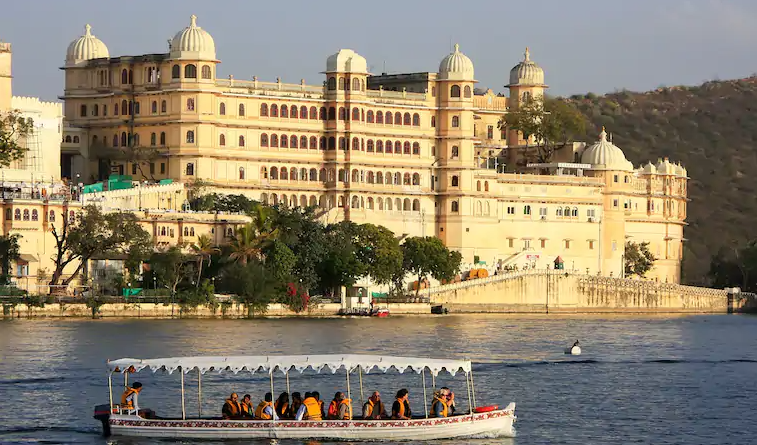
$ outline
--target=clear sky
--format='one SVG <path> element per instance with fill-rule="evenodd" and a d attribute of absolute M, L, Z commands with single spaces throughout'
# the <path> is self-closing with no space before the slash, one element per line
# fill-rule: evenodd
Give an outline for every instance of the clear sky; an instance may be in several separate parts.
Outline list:
<path fill-rule="evenodd" d="M 50 101 L 63 92 L 63 72 L 57 69 L 63 64 L 68 43 L 83 34 L 85 23 L 91 23 L 95 35 L 106 43 L 112 56 L 167 52 L 167 40 L 189 24 L 190 14 L 198 15 L 198 24 L 212 34 L 221 63 L 218 75 L 270 81 L 298 82 L 303 78 L 310 84 L 321 84 L 326 57 L 341 48 L 352 48 L 367 58 L 371 72 L 396 72 L 437 71 L 439 62 L 451 49 L 451 43 L 457 42 L 474 63 L 479 86 L 503 92 L 510 68 L 521 60 L 524 47 L 530 46 L 532 59 L 544 67 L 551 94 L 564 95 L 589 92 L 609 92 L 616 89 L 647 90 L 663 85 L 696 84 L 707 80 L 746 77 L 757 71 L 754 48 L 757 41 L 757 1 L 749 0 L 467 0 L 463 1 L 397 0 L 368 1 L 318 0 L 259 1 L 241 0 L 0 0 L 0 39 L 14 44 L 14 95 L 38 96 Z"/>

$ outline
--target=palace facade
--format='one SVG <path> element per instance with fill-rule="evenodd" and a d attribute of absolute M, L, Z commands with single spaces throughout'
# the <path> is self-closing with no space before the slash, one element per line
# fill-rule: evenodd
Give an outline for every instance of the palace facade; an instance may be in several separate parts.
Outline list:
<path fill-rule="evenodd" d="M 622 276 L 625 242 L 649 242 L 658 262 L 648 277 L 678 283 L 686 212 L 686 169 L 665 159 L 635 169 L 603 130 L 595 144 L 567 147 L 551 164 L 530 166 L 539 175 L 517 167 L 520 148 L 528 145 L 516 131 L 500 130 L 498 121 L 529 97 L 542 97 L 547 88 L 543 71 L 525 51 L 524 59 L 511 70 L 507 85 L 509 98 L 488 92 L 476 95 L 473 63 L 457 46 L 441 60 L 436 72 L 371 75 L 365 58 L 347 48 L 327 57 L 322 85 L 311 85 L 217 77 L 218 63 L 213 37 L 191 17 L 190 25 L 176 33 L 166 53 L 111 57 L 105 44 L 87 26 L 84 34 L 68 46 L 65 63 L 64 113 L 66 125 L 61 157 L 63 176 L 101 179 L 113 173 L 132 175 L 135 180 L 152 182 L 166 178 L 184 184 L 200 181 L 212 192 L 240 194 L 271 204 L 317 207 L 324 222 L 347 220 L 385 225 L 399 236 L 438 236 L 451 248 L 462 252 L 465 261 L 545 268 L 560 256 L 566 267 L 601 275 Z"/>

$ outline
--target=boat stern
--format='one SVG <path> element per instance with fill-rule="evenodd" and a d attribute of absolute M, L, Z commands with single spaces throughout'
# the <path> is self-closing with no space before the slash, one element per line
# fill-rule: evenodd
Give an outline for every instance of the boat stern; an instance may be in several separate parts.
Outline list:
<path fill-rule="evenodd" d="M 109 404 L 103 404 L 94 406 L 94 411 L 93 418 L 102 422 L 103 428 L 103 436 L 108 438 L 111 434 L 109 422 L 111 413 L 110 410 L 111 408 Z"/>

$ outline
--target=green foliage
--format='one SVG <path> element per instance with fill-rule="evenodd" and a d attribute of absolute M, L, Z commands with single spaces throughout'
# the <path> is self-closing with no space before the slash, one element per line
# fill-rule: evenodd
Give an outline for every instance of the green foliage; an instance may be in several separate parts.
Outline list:
<path fill-rule="evenodd" d="M 358 260 L 365 265 L 367 275 L 376 283 L 382 285 L 390 283 L 395 275 L 401 272 L 402 268 L 403 253 L 398 240 L 390 230 L 384 227 L 371 224 L 364 224 L 358 227 L 356 243 L 358 248 L 357 253 Z"/>
<path fill-rule="evenodd" d="M 730 248 L 721 248 L 718 253 L 712 256 L 708 275 L 711 281 L 710 285 L 716 288 L 735 287 L 740 287 L 742 291 L 749 292 L 757 292 L 757 241 L 753 240 L 740 247 Z"/>
<path fill-rule="evenodd" d="M 625 272 L 626 276 L 635 275 L 642 277 L 652 268 L 656 259 L 649 249 L 649 242 L 636 243 L 628 241 L 630 242 L 626 242 L 624 254 L 625 264 Z"/>
<path fill-rule="evenodd" d="M 269 304 L 273 302 L 275 297 L 280 290 L 280 285 L 269 273 L 264 264 L 256 259 L 245 264 L 233 263 L 225 268 L 219 282 L 219 290 L 236 295 L 237 301 L 246 306 L 250 317 L 256 313 L 263 314 Z"/>
<path fill-rule="evenodd" d="M 197 286 L 179 290 L 176 296 L 176 301 L 181 305 L 183 309 L 193 309 L 203 305 L 211 307 L 216 304 L 214 287 L 210 282 L 210 280 L 205 279 Z"/>
<path fill-rule="evenodd" d="M 321 283 L 324 288 L 332 292 L 339 290 L 343 286 L 353 286 L 357 280 L 367 272 L 367 267 L 358 257 L 358 247 L 355 242 L 358 235 L 358 227 L 355 223 L 348 221 L 343 221 L 326 227 L 327 252 L 320 266 L 320 273 Z"/>
<path fill-rule="evenodd" d="M 202 211 L 213 211 L 239 213 L 252 214 L 255 208 L 261 205 L 257 202 L 252 200 L 243 195 L 227 195 L 212 193 L 195 198 L 191 203 L 192 209 Z"/>
<path fill-rule="evenodd" d="M 451 280 L 459 270 L 462 257 L 460 253 L 456 251 L 450 251 L 442 242 L 439 238 L 433 237 L 411 237 L 406 239 L 402 245 L 402 249 L 404 258 L 403 264 L 405 269 L 418 276 L 419 283 L 431 276 L 438 280 Z M 418 286 L 416 292 L 421 288 Z"/>
<path fill-rule="evenodd" d="M 297 261 L 296 256 L 287 245 L 280 241 L 274 241 L 266 260 L 266 265 L 269 270 L 272 277 L 280 283 L 288 282 L 292 280 L 293 274 Z"/>
<path fill-rule="evenodd" d="M 172 246 L 163 251 L 154 252 L 149 259 L 150 269 L 153 277 L 157 278 L 157 283 L 159 287 L 164 287 L 170 290 L 172 295 L 176 294 L 180 284 L 183 284 L 183 289 L 191 289 L 196 287 L 192 281 L 195 277 L 195 261 L 193 256 L 183 253 L 181 246 Z"/>
<path fill-rule="evenodd" d="M 18 240 L 22 237 L 18 234 L 6 234 L 1 236 L 0 237 L 0 285 L 6 285 L 10 283 L 11 271 L 11 263 L 17 261 L 20 257 L 20 248 Z"/>
<path fill-rule="evenodd" d="M 4 168 L 8 167 L 15 161 L 23 159 L 27 149 L 20 142 L 34 131 L 32 118 L 25 118 L 17 111 L 11 111 L 0 116 L 0 168 Z"/>

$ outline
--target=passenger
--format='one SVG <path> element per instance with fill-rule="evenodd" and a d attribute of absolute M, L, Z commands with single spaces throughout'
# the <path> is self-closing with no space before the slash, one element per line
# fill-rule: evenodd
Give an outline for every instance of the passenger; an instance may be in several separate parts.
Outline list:
<path fill-rule="evenodd" d="M 131 388 L 127 386 L 121 398 L 121 407 L 123 410 L 127 410 L 127 414 L 139 414 L 138 396 L 142 389 L 142 384 L 139 382 L 134 382 Z"/>
<path fill-rule="evenodd" d="M 394 419 L 406 420 L 411 419 L 411 410 L 409 404 L 409 391 L 403 388 L 398 391 L 396 395 L 396 399 L 392 407 L 392 414 L 391 418 Z"/>
<path fill-rule="evenodd" d="M 449 412 L 446 394 L 443 390 L 434 391 L 433 398 L 431 405 L 431 417 L 449 417 Z"/>
<path fill-rule="evenodd" d="M 258 419 L 267 420 L 279 420 L 279 418 L 275 411 L 272 396 L 273 395 L 269 392 L 264 395 L 264 400 L 261 401 L 255 410 L 254 416 Z"/>
<path fill-rule="evenodd" d="M 442 387 L 441 389 L 444 393 L 445 396 L 447 400 L 448 412 L 448 416 L 451 416 L 455 414 L 456 408 L 455 404 L 454 393 L 447 387 Z"/>
<path fill-rule="evenodd" d="M 302 405 L 302 398 L 300 392 L 292 392 L 292 402 L 288 409 L 286 418 L 295 419 L 299 410 Z"/>
<path fill-rule="evenodd" d="M 363 406 L 363 418 L 367 420 L 374 420 L 385 419 L 388 417 L 383 403 L 381 400 L 379 391 L 374 391 L 368 400 Z"/>
<path fill-rule="evenodd" d="M 337 392 L 334 397 L 329 406 L 327 419 L 336 420 L 351 420 L 352 414 L 350 399 L 346 398 L 343 392 Z"/>
<path fill-rule="evenodd" d="M 241 417 L 242 409 L 241 405 L 238 401 L 238 396 L 236 393 L 232 393 L 229 398 L 225 402 L 222 409 L 222 415 L 223 419 L 237 419 Z"/>
<path fill-rule="evenodd" d="M 320 395 L 318 391 L 314 391 L 313 390 L 312 395 L 317 401 L 319 405 L 321 412 L 321 419 L 327 418 L 326 417 L 326 410 L 324 404 L 324 402 L 320 399 Z"/>
<path fill-rule="evenodd" d="M 241 417 L 250 418 L 254 418 L 254 413 L 251 399 L 251 395 L 245 394 L 241 403 Z"/>
<path fill-rule="evenodd" d="M 306 392 L 305 397 L 298 411 L 296 416 L 296 420 L 314 420 L 319 421 L 323 419 L 321 408 L 319 404 L 317 399 L 310 392 Z"/>
<path fill-rule="evenodd" d="M 289 416 L 288 411 L 289 413 L 289 394 L 286 392 L 282 392 L 277 399 L 274 406 L 277 414 L 280 418 L 288 418 Z"/>

